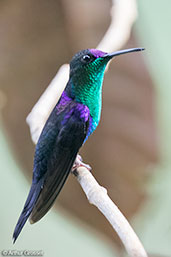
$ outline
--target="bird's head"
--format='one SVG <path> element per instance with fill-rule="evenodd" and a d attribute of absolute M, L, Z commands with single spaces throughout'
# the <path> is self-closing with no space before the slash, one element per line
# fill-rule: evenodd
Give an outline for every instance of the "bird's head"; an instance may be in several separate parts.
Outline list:
<path fill-rule="evenodd" d="M 111 53 L 106 53 L 96 49 L 89 49 L 83 50 L 75 54 L 72 59 L 70 63 L 70 89 L 71 94 L 77 101 L 89 106 L 92 104 L 92 99 L 98 97 L 100 101 L 99 95 L 101 94 L 101 91 L 104 74 L 105 69 L 108 62 L 113 58 L 119 55 L 125 54 L 127 53 L 141 51 L 145 48 L 133 48 L 131 49 L 122 50 Z"/>
<path fill-rule="evenodd" d="M 77 77 L 83 75 L 82 79 L 85 77 L 90 77 L 93 75 L 101 74 L 104 70 L 107 64 L 112 58 L 117 56 L 120 55 L 132 52 L 135 52 L 144 50 L 144 48 L 130 48 L 132 49 L 128 49 L 117 51 L 112 53 L 108 53 L 95 49 L 88 49 L 80 51 L 74 55 L 70 63 L 70 76 L 72 79 L 75 75 Z"/>

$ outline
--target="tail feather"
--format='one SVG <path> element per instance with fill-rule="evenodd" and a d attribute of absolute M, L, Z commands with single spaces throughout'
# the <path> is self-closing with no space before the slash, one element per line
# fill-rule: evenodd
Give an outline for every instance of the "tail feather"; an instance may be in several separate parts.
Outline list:
<path fill-rule="evenodd" d="M 56 198 L 60 192 L 70 172 L 74 162 L 77 153 L 69 151 L 63 152 L 65 151 L 59 151 L 57 155 L 59 159 L 56 158 L 55 162 L 53 162 L 52 167 L 49 165 L 47 173 L 44 182 L 43 188 L 40 194 L 32 211 L 30 218 L 31 223 L 34 223 L 41 219 L 49 210 L 53 204 Z M 51 174 L 51 170 L 53 171 Z"/>
<path fill-rule="evenodd" d="M 19 235 L 22 229 L 30 215 L 32 211 L 39 196 L 40 192 L 42 188 L 42 182 L 41 180 L 36 184 L 32 184 L 30 191 L 25 204 L 22 212 L 19 218 L 14 231 L 13 236 L 13 242 L 14 244 Z"/>

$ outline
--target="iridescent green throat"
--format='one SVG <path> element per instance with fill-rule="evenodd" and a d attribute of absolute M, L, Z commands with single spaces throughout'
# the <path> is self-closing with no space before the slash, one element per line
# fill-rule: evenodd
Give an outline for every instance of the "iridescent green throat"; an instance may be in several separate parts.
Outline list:
<path fill-rule="evenodd" d="M 102 87 L 104 75 L 105 68 L 107 63 L 107 61 L 102 58 L 97 58 L 94 62 L 89 65 L 88 65 L 83 69 L 77 70 L 77 71 L 72 78 L 72 93 L 74 94 L 76 101 L 80 102 L 87 106 L 88 107 L 90 111 L 90 115 L 92 116 L 93 120 L 97 126 L 99 122 L 101 113 L 102 99 Z"/>

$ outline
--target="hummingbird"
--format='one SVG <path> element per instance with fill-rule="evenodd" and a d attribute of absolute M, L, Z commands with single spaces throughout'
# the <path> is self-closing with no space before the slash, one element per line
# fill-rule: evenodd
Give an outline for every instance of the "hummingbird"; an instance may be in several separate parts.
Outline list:
<path fill-rule="evenodd" d="M 42 131 L 35 149 L 32 184 L 26 201 L 23 209 L 16 225 L 13 235 L 13 243 L 15 242 L 28 218 L 30 219 L 30 223 L 34 223 L 41 219 L 48 211 L 52 206 L 56 198 L 60 192 L 73 166 L 80 148 L 83 145 L 99 124 L 101 114 L 102 100 L 102 85 L 106 66 L 111 59 L 117 56 L 128 53 L 141 51 L 145 48 L 132 48 L 109 53 L 108 53 L 95 49 L 88 49 L 80 51 L 74 55 L 70 63 L 70 72 L 68 82 L 60 98 L 51 113 Z"/>

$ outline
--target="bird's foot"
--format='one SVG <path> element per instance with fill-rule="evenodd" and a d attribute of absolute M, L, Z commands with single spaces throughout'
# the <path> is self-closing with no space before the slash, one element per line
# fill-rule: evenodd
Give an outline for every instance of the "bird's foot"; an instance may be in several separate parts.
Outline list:
<path fill-rule="evenodd" d="M 75 175 L 77 173 L 77 169 L 80 167 L 84 167 L 90 171 L 91 171 L 91 169 L 90 165 L 84 163 L 82 157 L 79 155 L 77 155 L 76 159 L 72 168 L 71 172 Z"/>

